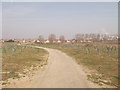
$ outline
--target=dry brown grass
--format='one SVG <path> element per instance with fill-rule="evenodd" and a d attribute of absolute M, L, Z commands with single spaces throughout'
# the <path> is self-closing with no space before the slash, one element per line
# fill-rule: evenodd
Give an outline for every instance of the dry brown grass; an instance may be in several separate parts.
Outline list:
<path fill-rule="evenodd" d="M 34 48 L 27 46 L 19 46 L 14 43 L 3 43 L 3 52 L 2 52 L 3 54 L 2 59 L 3 57 L 2 68 L 2 78 L 3 80 L 7 80 L 9 78 L 17 78 L 21 77 L 19 75 L 19 73 L 24 74 L 25 74 L 24 69 L 28 69 L 29 71 L 30 67 L 36 67 L 37 65 L 41 65 L 41 66 L 47 63 L 47 58 L 48 52 L 42 49 Z"/>
<path fill-rule="evenodd" d="M 84 43 L 68 44 L 49 44 L 41 45 L 39 46 L 47 47 L 51 48 L 58 49 L 66 53 L 70 56 L 74 58 L 75 58 L 76 62 L 79 64 L 81 64 L 85 66 L 91 70 L 93 70 L 97 72 L 91 73 L 88 75 L 88 79 L 92 81 L 101 85 L 103 84 L 112 85 L 118 85 L 118 79 L 114 77 L 118 77 L 118 47 L 117 43 L 110 43 L 106 42 L 98 43 L 100 42 L 96 42 L 94 43 Z"/>

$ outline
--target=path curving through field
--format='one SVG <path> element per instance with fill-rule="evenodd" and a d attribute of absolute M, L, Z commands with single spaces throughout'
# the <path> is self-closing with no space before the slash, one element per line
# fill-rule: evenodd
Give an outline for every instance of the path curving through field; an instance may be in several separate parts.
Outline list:
<path fill-rule="evenodd" d="M 48 51 L 49 53 L 48 64 L 45 66 L 44 70 L 38 70 L 33 76 L 29 77 L 29 79 L 24 80 L 20 80 L 16 83 L 14 85 L 10 85 L 7 87 L 18 88 L 95 88 L 99 87 L 89 81 L 88 82 L 87 77 L 83 70 L 81 66 L 76 63 L 72 58 L 68 56 L 64 53 L 58 50 L 46 48 L 42 48 Z M 42 47 L 38 47 L 36 48 L 40 48 Z"/>

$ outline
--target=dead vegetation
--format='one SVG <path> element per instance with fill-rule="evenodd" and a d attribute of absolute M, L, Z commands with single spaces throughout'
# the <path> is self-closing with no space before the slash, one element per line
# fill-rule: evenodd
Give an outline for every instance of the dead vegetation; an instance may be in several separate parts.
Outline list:
<path fill-rule="evenodd" d="M 102 85 L 106 84 L 104 85 L 118 86 L 118 83 L 119 79 L 114 77 L 118 77 L 118 52 L 119 48 L 117 44 L 113 43 L 103 42 L 96 42 L 92 43 L 83 43 L 67 44 L 49 44 L 39 45 L 41 46 L 51 48 L 58 49 L 66 53 L 70 56 L 74 58 L 75 58 L 76 62 L 79 64 L 81 64 L 86 67 L 90 69 L 88 70 L 93 70 L 96 72 L 92 72 L 88 74 L 88 79 L 92 81 L 93 82 L 100 84 L 98 85 Z"/>
<path fill-rule="evenodd" d="M 24 76 L 28 74 L 29 75 L 32 71 L 37 69 L 42 66 L 47 64 L 48 52 L 42 49 L 36 48 L 29 46 L 18 45 L 15 43 L 3 43 L 2 52 L 3 56 L 2 57 L 3 60 L 2 65 L 2 80 L 5 81 L 9 79 L 9 78 L 16 79 L 14 78 L 26 77 Z M 7 83 L 5 82 L 1 83 L 5 85 Z"/>

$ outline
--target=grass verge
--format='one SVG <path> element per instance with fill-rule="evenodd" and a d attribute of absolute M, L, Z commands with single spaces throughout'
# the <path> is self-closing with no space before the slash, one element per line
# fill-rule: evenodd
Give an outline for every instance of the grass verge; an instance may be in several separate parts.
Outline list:
<path fill-rule="evenodd" d="M 119 49 L 117 45 L 116 43 L 116 45 L 110 44 L 94 43 L 90 44 L 88 43 L 85 43 L 81 44 L 44 44 L 39 46 L 45 47 L 52 48 L 60 50 L 64 52 L 75 59 L 78 64 L 81 64 L 87 67 L 88 68 L 90 69 L 88 70 L 95 71 L 88 74 L 88 79 L 92 81 L 92 82 L 99 83 L 97 84 L 101 85 L 105 84 L 113 86 L 118 86 L 118 79 L 114 77 L 118 77 L 118 49 Z"/>
<path fill-rule="evenodd" d="M 41 66 L 46 65 L 44 64 L 48 64 L 47 63 L 48 52 L 42 49 L 30 47 L 30 46 L 17 45 L 16 43 L 3 43 L 2 48 L 2 60 L 3 58 L 2 67 L 2 80 L 4 81 L 10 78 L 20 78 L 22 74 L 25 74 L 31 70 L 31 71 L 35 69 L 38 65 Z"/>

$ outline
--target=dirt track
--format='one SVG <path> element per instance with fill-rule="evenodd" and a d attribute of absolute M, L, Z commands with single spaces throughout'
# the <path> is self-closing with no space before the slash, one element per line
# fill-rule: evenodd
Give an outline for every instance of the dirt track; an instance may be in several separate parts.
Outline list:
<path fill-rule="evenodd" d="M 44 69 L 41 70 L 41 69 L 36 72 L 35 73 L 34 75 L 28 78 L 25 78 L 18 80 L 15 81 L 14 84 L 11 84 L 6 87 L 19 88 L 97 88 L 99 87 L 95 84 L 94 84 L 87 80 L 87 79 L 86 75 L 82 69 L 82 67 L 75 62 L 72 58 L 61 52 L 57 50 L 51 49 L 45 49 L 49 51 L 48 65 L 46 65 Z"/>

